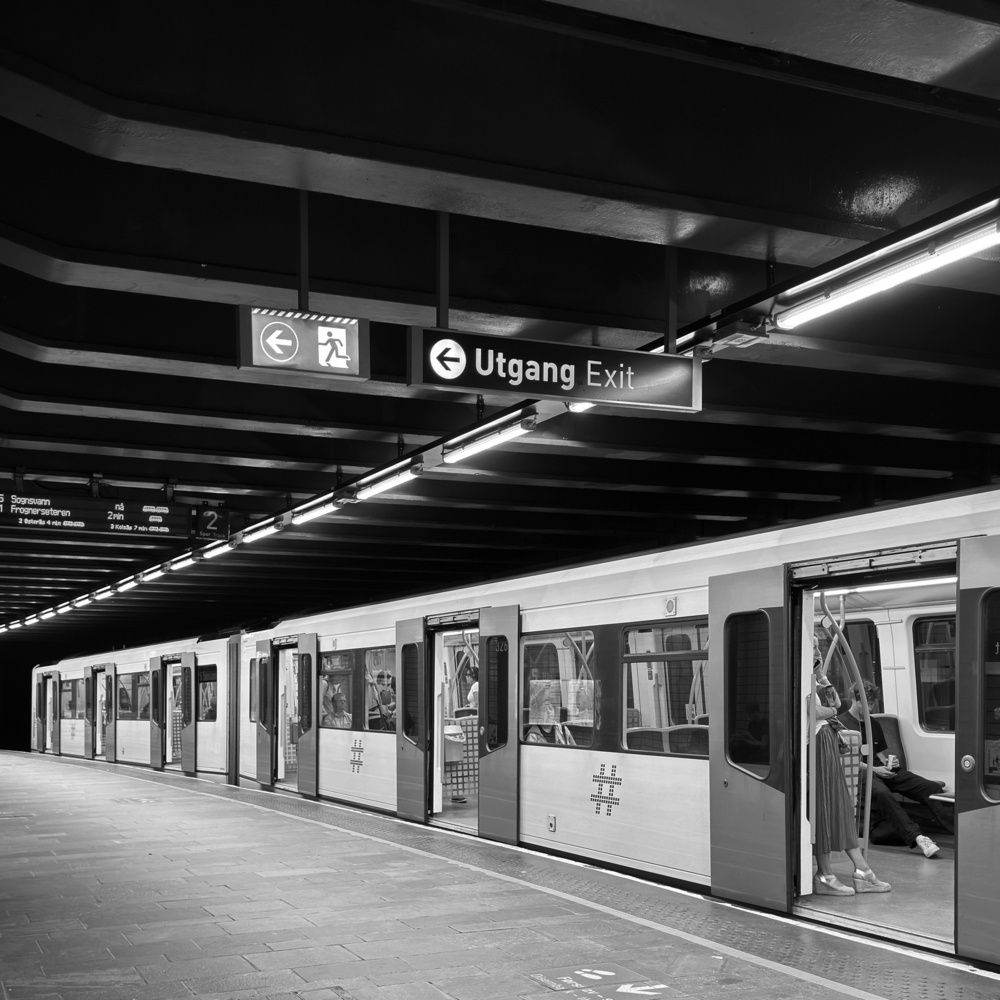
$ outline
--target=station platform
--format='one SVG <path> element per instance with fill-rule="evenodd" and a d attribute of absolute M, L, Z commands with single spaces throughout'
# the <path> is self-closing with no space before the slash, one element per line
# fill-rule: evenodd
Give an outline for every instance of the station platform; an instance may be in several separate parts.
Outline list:
<path fill-rule="evenodd" d="M 153 1000 L 190 997 L 332 1000 L 622 1000 L 637 997 L 767 1000 L 782 998 L 881 1000 L 994 1000 L 1000 993 L 1000 974 L 956 960 L 759 912 L 575 863 L 328 803 L 95 761 L 0 752 L 0 996 L 5 1000 Z"/>

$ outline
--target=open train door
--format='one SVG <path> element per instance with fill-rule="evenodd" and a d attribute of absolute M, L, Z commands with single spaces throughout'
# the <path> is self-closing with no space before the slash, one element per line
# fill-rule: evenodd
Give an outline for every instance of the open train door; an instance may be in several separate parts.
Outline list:
<path fill-rule="evenodd" d="M 84 757 L 90 759 L 95 757 L 96 736 L 95 717 L 96 694 L 95 679 L 95 666 L 87 666 L 84 671 L 85 704 L 84 709 Z"/>
<path fill-rule="evenodd" d="M 166 751 L 166 678 L 167 668 L 163 665 L 161 656 L 151 657 L 149 664 L 150 706 L 149 716 L 150 726 L 150 766 L 156 770 L 164 770 Z"/>
<path fill-rule="evenodd" d="M 58 671 L 54 671 L 48 675 L 48 686 L 49 696 L 47 702 L 47 724 L 50 728 L 51 737 L 50 741 L 52 754 L 57 755 L 61 754 L 61 690 L 60 675 Z"/>
<path fill-rule="evenodd" d="M 34 721 L 33 748 L 41 752 L 45 752 L 46 701 L 45 695 L 46 683 L 44 675 L 36 673 L 34 707 Z"/>
<path fill-rule="evenodd" d="M 396 658 L 399 680 L 397 696 L 397 816 L 426 823 L 428 819 L 428 686 L 428 675 L 425 656 L 425 622 L 423 618 L 396 622 Z"/>
<path fill-rule="evenodd" d="M 791 911 L 793 890 L 791 855 L 794 786 L 787 775 L 794 752 L 794 726 L 788 723 L 788 602 L 785 570 L 781 566 L 709 578 L 709 706 L 711 842 L 711 884 L 713 894 L 786 912 Z M 740 741 L 731 737 L 743 727 L 737 720 L 745 718 L 744 706 L 752 700 L 767 708 L 769 723 L 768 760 L 755 760 Z"/>
<path fill-rule="evenodd" d="M 196 659 L 194 652 L 181 653 L 180 690 L 181 716 L 180 731 L 181 755 L 181 766 L 184 773 L 194 776 L 197 770 L 197 682 Z M 164 669 L 165 678 L 168 671 Z"/>
<path fill-rule="evenodd" d="M 318 637 L 316 633 L 299 634 L 298 641 L 298 715 L 299 736 L 297 746 L 297 792 L 315 798 L 318 794 L 318 724 L 319 720 L 316 693 L 318 689 Z"/>
<path fill-rule="evenodd" d="M 956 701 L 956 749 L 955 790 L 956 866 L 955 877 L 956 905 L 955 952 L 968 958 L 1000 964 L 1000 914 L 996 905 L 1000 895 L 1000 536 L 962 539 L 959 548 L 958 661 Z"/>
<path fill-rule="evenodd" d="M 227 765 L 226 779 L 228 784 L 239 785 L 240 717 L 239 707 L 240 703 L 240 653 L 243 633 L 237 633 L 228 637 L 227 644 L 227 703 L 225 707 L 227 726 L 227 753 L 226 757 Z"/>
<path fill-rule="evenodd" d="M 257 704 L 258 708 L 256 727 L 256 780 L 263 786 L 273 786 L 277 778 L 277 734 L 278 716 L 277 693 L 277 658 L 274 654 L 269 639 L 257 642 Z"/>
<path fill-rule="evenodd" d="M 107 762 L 113 762 L 116 757 L 117 690 L 117 681 L 116 664 L 110 663 L 105 666 L 104 680 L 105 684 L 105 703 L 107 715 L 107 723 L 105 733 L 105 758 Z"/>
<path fill-rule="evenodd" d="M 478 830 L 481 837 L 516 845 L 518 837 L 518 759 L 519 741 L 510 721 L 518 717 L 518 678 L 519 607 L 481 608 L 479 622 L 480 673 L 479 678 L 479 771 Z"/>

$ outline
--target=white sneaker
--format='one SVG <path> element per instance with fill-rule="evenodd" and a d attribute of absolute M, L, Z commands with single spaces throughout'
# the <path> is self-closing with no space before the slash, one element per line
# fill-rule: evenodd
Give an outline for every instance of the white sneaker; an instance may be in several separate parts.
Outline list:
<path fill-rule="evenodd" d="M 941 851 L 938 845 L 925 835 L 918 835 L 916 838 L 916 846 L 920 848 L 925 856 L 929 858 Z"/>

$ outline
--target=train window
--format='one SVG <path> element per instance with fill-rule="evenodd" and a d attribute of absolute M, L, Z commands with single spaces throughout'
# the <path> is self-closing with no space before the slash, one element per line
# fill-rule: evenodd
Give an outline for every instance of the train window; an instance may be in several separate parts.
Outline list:
<path fill-rule="evenodd" d="M 257 702 L 258 698 L 257 679 L 257 658 L 251 658 L 249 666 L 249 721 L 253 722 L 257 722 Z"/>
<path fill-rule="evenodd" d="M 60 685 L 60 719 L 85 719 L 85 683 L 82 678 L 78 680 L 61 680 Z"/>
<path fill-rule="evenodd" d="M 415 642 L 402 645 L 401 654 L 402 714 L 400 723 L 402 733 L 407 739 L 421 747 L 424 743 L 421 722 L 419 689 L 420 671 L 419 657 L 421 646 Z"/>
<path fill-rule="evenodd" d="M 956 619 L 954 615 L 917 618 L 913 624 L 915 672 L 919 723 L 924 730 L 935 732 L 955 732 L 955 671 Z"/>
<path fill-rule="evenodd" d="M 730 760 L 760 778 L 766 778 L 770 769 L 770 732 L 767 714 L 770 692 L 769 624 L 766 614 L 761 611 L 734 615 L 727 620 L 725 630 L 724 665 L 726 679 L 725 724 L 726 743 Z"/>
<path fill-rule="evenodd" d="M 486 746 L 490 752 L 508 743 L 507 712 L 509 673 L 508 667 L 509 653 L 509 642 L 506 636 L 488 636 L 485 642 L 486 651 L 485 666 L 485 706 Z"/>
<path fill-rule="evenodd" d="M 396 650 L 394 646 L 368 649 L 363 651 L 364 671 L 364 679 L 367 697 L 366 727 L 370 730 L 394 732 L 396 727 Z"/>
<path fill-rule="evenodd" d="M 871 681 L 881 688 L 881 673 L 880 650 L 876 626 L 871 620 L 849 620 L 843 627 L 845 637 L 863 678 Z M 827 666 L 827 676 L 837 691 L 844 706 L 851 704 L 850 690 L 853 685 L 853 675 L 845 657 L 840 651 L 839 642 L 835 648 L 833 657 L 826 658 L 833 641 L 833 634 L 821 627 L 816 629 L 816 637 L 819 643 L 820 653 Z"/>
<path fill-rule="evenodd" d="M 625 721 L 625 748 L 639 751 L 704 756 L 708 754 L 708 722 L 705 698 L 704 666 L 707 660 L 708 634 L 707 620 L 638 626 L 625 628 L 623 661 Z"/>
<path fill-rule="evenodd" d="M 321 654 L 320 697 L 320 727 L 330 729 L 353 729 L 353 719 L 351 708 L 353 704 L 353 654 L 349 651 L 343 652 L 325 652 Z"/>
<path fill-rule="evenodd" d="M 193 687 L 194 675 L 192 667 L 188 666 L 183 666 L 181 672 L 181 710 L 182 726 L 186 727 L 191 724 L 194 715 L 193 696 Z"/>
<path fill-rule="evenodd" d="M 206 722 L 217 721 L 217 700 L 218 696 L 217 683 L 217 665 L 199 665 L 197 669 L 198 683 L 198 710 L 197 721 Z"/>
<path fill-rule="evenodd" d="M 983 788 L 986 795 L 995 800 L 1000 800 L 1000 591 L 993 591 L 986 596 L 983 611 L 984 637 L 983 689 L 982 693 L 983 715 Z"/>
<path fill-rule="evenodd" d="M 590 746 L 593 741 L 595 707 L 594 700 L 594 681 L 591 667 L 594 653 L 594 633 L 588 629 L 575 631 L 526 636 L 522 641 L 522 659 L 524 674 L 524 691 L 522 737 L 524 742 L 571 746 Z"/>
<path fill-rule="evenodd" d="M 312 654 L 304 653 L 299 656 L 298 680 L 300 713 L 299 719 L 300 733 L 305 733 L 310 731 L 312 727 L 312 694 L 313 690 L 312 677 Z"/>

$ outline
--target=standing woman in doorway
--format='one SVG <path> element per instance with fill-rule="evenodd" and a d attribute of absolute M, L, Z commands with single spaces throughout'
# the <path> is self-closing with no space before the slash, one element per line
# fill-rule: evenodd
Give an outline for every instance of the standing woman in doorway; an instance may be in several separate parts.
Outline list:
<path fill-rule="evenodd" d="M 816 832 L 815 853 L 818 871 L 813 880 L 813 890 L 816 894 L 846 896 L 867 892 L 889 892 L 892 885 L 878 879 L 867 863 L 859 847 L 854 807 L 847 789 L 840 760 L 839 739 L 832 722 L 841 709 L 839 695 L 824 673 L 822 660 L 814 643 L 815 710 L 816 772 Z M 832 871 L 830 854 L 842 849 L 854 864 L 853 888 L 840 882 Z"/>

